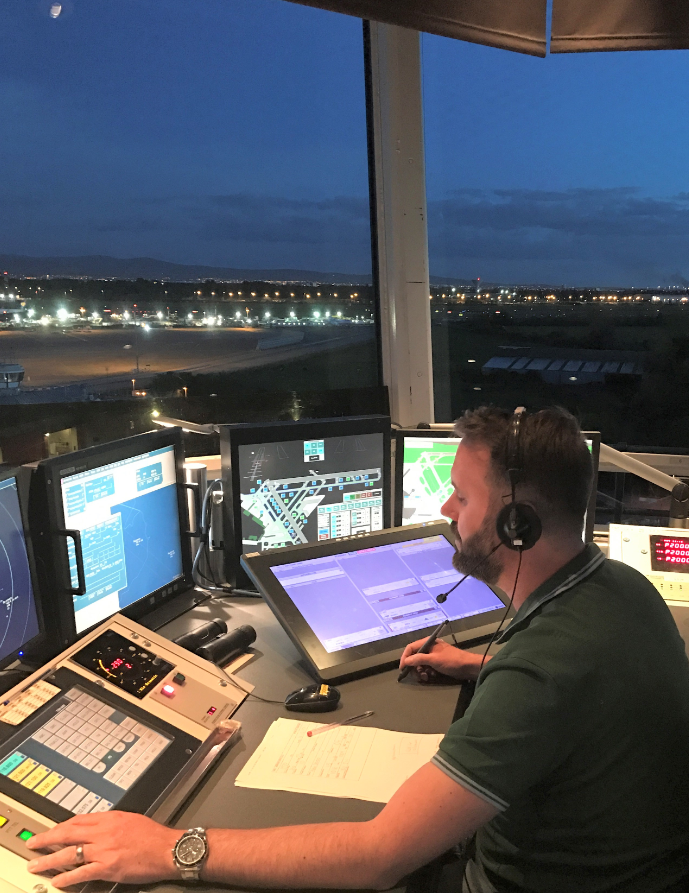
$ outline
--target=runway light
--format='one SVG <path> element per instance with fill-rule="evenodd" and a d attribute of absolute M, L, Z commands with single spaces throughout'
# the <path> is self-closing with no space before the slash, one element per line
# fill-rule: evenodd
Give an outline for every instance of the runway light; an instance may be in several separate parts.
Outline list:
<path fill-rule="evenodd" d="M 158 311 L 156 315 L 159 320 L 162 320 L 163 316 L 163 313 L 160 311 Z"/>
<path fill-rule="evenodd" d="M 28 310 L 27 314 L 28 318 L 33 318 L 35 312 L 33 308 L 32 308 Z"/>
<path fill-rule="evenodd" d="M 68 317 L 69 316 L 68 311 L 64 308 L 59 308 L 57 311 L 57 318 L 62 321 L 65 321 Z"/>
<path fill-rule="evenodd" d="M 152 417 L 155 418 L 159 417 L 160 413 L 158 412 L 160 411 L 154 410 L 152 412 Z"/>

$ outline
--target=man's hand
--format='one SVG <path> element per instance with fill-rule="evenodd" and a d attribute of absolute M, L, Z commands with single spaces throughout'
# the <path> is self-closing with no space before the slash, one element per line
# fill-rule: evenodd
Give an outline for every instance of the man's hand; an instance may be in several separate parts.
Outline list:
<path fill-rule="evenodd" d="M 421 639 L 406 646 L 400 661 L 400 670 L 406 666 L 414 669 L 420 682 L 429 682 L 434 680 L 438 674 L 443 674 L 458 680 L 476 680 L 480 671 L 482 655 L 469 652 L 455 647 L 438 639 L 429 653 L 425 654 L 417 653 L 427 639 Z"/>
<path fill-rule="evenodd" d="M 62 849 L 27 863 L 28 871 L 39 874 L 51 870 L 63 872 L 51 879 L 52 885 L 59 889 L 93 880 L 104 880 L 134 883 L 144 883 L 175 878 L 179 876 L 172 857 L 172 849 L 183 832 L 165 827 L 143 816 L 126 812 L 114 811 L 95 815 L 77 816 L 31 838 L 26 844 L 29 849 L 42 849 L 59 845 Z M 85 865 L 75 867 L 77 845 L 83 846 Z"/>

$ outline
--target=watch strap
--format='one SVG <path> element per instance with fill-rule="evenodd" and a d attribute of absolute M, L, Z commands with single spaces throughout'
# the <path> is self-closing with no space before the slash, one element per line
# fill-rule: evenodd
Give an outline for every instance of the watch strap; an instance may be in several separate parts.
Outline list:
<path fill-rule="evenodd" d="M 200 877 L 200 873 L 208 857 L 208 841 L 205 829 L 200 828 L 195 828 L 189 829 L 182 834 L 175 844 L 172 850 L 173 860 L 183 880 L 199 881 Z M 204 841 L 205 851 L 196 864 L 188 865 L 183 863 L 178 859 L 177 850 L 182 841 L 191 836 L 199 837 Z"/>

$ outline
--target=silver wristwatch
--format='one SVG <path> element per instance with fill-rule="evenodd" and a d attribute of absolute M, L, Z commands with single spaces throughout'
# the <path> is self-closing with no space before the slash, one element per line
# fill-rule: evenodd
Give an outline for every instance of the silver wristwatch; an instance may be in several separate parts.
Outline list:
<path fill-rule="evenodd" d="M 201 828 L 194 828 L 185 832 L 176 843 L 172 851 L 174 863 L 179 871 L 183 880 L 190 880 L 199 881 L 200 873 L 208 857 L 208 842 L 205 830 Z"/>

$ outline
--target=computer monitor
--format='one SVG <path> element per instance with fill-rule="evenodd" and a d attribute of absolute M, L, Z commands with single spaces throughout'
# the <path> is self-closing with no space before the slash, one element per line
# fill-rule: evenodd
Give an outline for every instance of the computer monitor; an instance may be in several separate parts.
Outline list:
<path fill-rule="evenodd" d="M 46 561 L 53 581 L 56 620 L 63 647 L 91 628 L 119 611 L 136 620 L 179 592 L 193 587 L 186 503 L 183 487 L 183 455 L 180 429 L 168 429 L 124 439 L 47 460 L 38 465 L 36 487 L 43 495 L 48 525 L 44 532 Z"/>
<path fill-rule="evenodd" d="M 23 655 L 24 649 L 30 648 L 39 643 L 42 637 L 42 611 L 35 587 L 35 572 L 31 543 L 26 522 L 26 513 L 29 473 L 22 469 L 0 471 L 0 669 L 4 668 Z"/>
<path fill-rule="evenodd" d="M 403 649 L 412 641 L 425 637 L 443 621 L 450 621 L 445 634 L 453 633 L 463 643 L 494 633 L 504 614 L 506 601 L 484 583 L 470 576 L 440 605 L 437 598 L 463 579 L 451 563 L 456 550 L 449 524 L 438 523 L 410 525 L 350 538 L 242 556 L 243 564 L 317 679 L 334 682 L 380 669 L 398 661 Z"/>
<path fill-rule="evenodd" d="M 395 431 L 395 526 L 399 526 L 441 520 L 440 508 L 452 493 L 451 470 L 460 439 L 455 436 L 451 425 L 445 429 L 402 429 Z"/>
<path fill-rule="evenodd" d="M 395 526 L 430 522 L 444 518 L 439 510 L 452 493 L 451 471 L 458 444 L 461 439 L 455 436 L 451 426 L 445 430 L 433 429 L 400 429 L 395 432 L 396 443 L 395 458 Z M 584 542 L 593 542 L 600 446 L 600 432 L 584 431 L 584 436 L 592 455 L 594 474 L 583 534 Z"/>
<path fill-rule="evenodd" d="M 363 416 L 347 418 L 274 423 L 257 426 L 245 424 L 219 426 L 224 500 L 224 518 L 225 576 L 230 585 L 247 586 L 248 579 L 238 562 L 241 554 L 381 530 L 390 526 L 390 419 L 386 416 Z"/>

